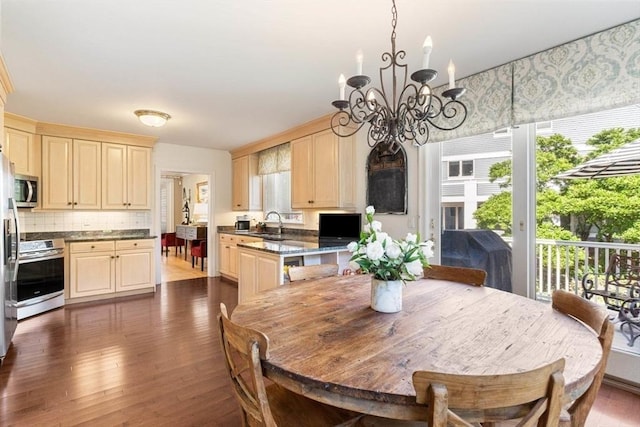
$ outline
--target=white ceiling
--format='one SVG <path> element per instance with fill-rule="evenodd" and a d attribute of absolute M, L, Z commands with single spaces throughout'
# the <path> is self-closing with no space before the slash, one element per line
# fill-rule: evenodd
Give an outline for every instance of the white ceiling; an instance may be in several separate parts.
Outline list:
<path fill-rule="evenodd" d="M 355 73 L 355 53 L 359 47 L 364 51 L 364 71 L 377 84 L 381 53 L 390 50 L 391 0 L 1 0 L 2 29 L 0 47 L 16 91 L 8 97 L 6 111 L 47 122 L 158 136 L 160 142 L 226 149 L 238 147 L 334 111 L 329 103 L 338 97 L 337 78 L 341 72 L 348 76 Z M 640 17 L 640 0 L 398 0 L 397 48 L 405 50 L 410 72 L 421 66 L 421 46 L 426 35 L 432 36 L 434 46 L 430 65 L 441 72 L 435 86 L 445 83 L 447 63 L 451 57 L 456 65 L 457 77 L 463 77 Z M 161 129 L 148 128 L 139 123 L 132 112 L 137 109 L 156 109 L 172 114 L 172 119 Z"/>

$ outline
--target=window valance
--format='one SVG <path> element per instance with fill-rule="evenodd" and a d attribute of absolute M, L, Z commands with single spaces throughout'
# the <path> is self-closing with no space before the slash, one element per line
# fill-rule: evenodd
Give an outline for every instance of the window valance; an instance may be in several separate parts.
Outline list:
<path fill-rule="evenodd" d="M 457 86 L 465 87 L 466 91 L 463 100 L 469 110 L 466 122 L 457 130 L 446 132 L 434 129 L 430 141 L 435 142 L 481 134 L 508 126 L 544 121 L 609 109 L 640 103 L 640 19 L 624 24 L 462 79 Z M 444 85 L 433 89 L 438 96 L 448 87 Z"/>
<path fill-rule="evenodd" d="M 258 152 L 258 174 L 263 175 L 280 172 L 289 171 L 291 168 L 291 156 L 290 143 L 286 143 Z"/>

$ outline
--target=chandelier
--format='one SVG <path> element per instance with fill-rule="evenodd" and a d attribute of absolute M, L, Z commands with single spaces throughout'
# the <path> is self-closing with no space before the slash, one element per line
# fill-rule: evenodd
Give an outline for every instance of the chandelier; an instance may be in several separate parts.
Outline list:
<path fill-rule="evenodd" d="M 433 93 L 429 83 L 437 77 L 437 71 L 429 68 L 429 58 L 432 47 L 431 37 L 427 37 L 423 46 L 424 52 L 422 68 L 411 75 L 411 79 L 416 83 L 407 83 L 407 65 L 399 63 L 405 56 L 405 50 L 396 51 L 396 36 L 397 8 L 393 0 L 392 13 L 391 52 L 384 52 L 381 56 L 384 66 L 379 69 L 381 89 L 373 87 L 365 88 L 372 80 L 362 73 L 362 52 L 357 53 L 357 74 L 346 80 L 342 74 L 339 79 L 340 99 L 332 102 L 333 106 L 340 110 L 331 117 L 331 128 L 336 135 L 343 137 L 354 135 L 367 123 L 371 124 L 367 134 L 367 142 L 372 148 L 381 143 L 388 145 L 387 149 L 393 153 L 400 149 L 400 144 L 409 141 L 416 146 L 421 146 L 428 142 L 432 127 L 445 131 L 451 131 L 461 126 L 467 116 L 467 107 L 458 100 L 465 92 L 464 88 L 455 87 L 455 68 L 451 60 L 448 68 L 449 88 L 442 93 L 442 98 Z M 384 77 L 391 73 L 391 93 L 386 90 Z M 354 89 L 345 100 L 345 83 Z M 402 91 L 398 92 L 398 77 L 402 72 Z"/>

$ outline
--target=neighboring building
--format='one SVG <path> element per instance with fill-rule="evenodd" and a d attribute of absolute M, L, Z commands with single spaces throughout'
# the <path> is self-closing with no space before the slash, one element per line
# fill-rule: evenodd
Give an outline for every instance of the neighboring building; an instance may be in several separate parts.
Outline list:
<path fill-rule="evenodd" d="M 502 129 L 493 133 L 453 140 L 443 143 L 442 154 L 442 201 L 442 224 L 445 229 L 476 229 L 476 222 L 473 215 L 478 206 L 492 195 L 500 192 L 499 183 L 489 182 L 489 169 L 495 163 L 511 159 L 511 129 Z M 625 129 L 640 128 L 640 104 L 622 108 L 551 121 L 537 124 L 538 134 L 546 136 L 557 133 L 571 139 L 582 156 L 589 151 L 586 141 L 592 136 L 605 129 L 620 127 Z"/>

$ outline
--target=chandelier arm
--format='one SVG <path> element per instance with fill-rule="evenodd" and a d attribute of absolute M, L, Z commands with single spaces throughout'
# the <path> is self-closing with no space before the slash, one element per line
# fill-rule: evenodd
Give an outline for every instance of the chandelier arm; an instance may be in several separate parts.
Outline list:
<path fill-rule="evenodd" d="M 365 122 L 361 122 L 359 123 L 352 120 L 352 116 L 345 111 L 342 110 L 335 113 L 331 118 L 331 128 L 334 134 L 340 137 L 349 137 L 355 134 L 364 126 Z"/>
<path fill-rule="evenodd" d="M 449 131 L 459 128 L 465 121 L 468 113 L 467 107 L 462 103 L 456 100 L 452 100 L 443 105 L 441 109 L 436 116 L 425 119 L 434 127 L 440 130 Z M 435 123 L 434 118 L 439 115 L 441 115 L 447 119 L 456 119 L 455 124 L 450 126 L 442 126 Z"/>

